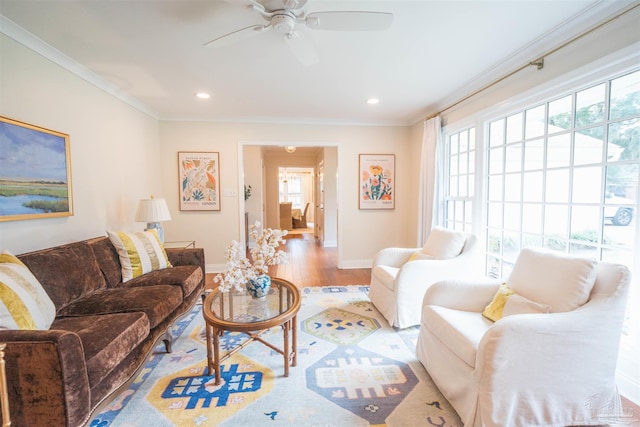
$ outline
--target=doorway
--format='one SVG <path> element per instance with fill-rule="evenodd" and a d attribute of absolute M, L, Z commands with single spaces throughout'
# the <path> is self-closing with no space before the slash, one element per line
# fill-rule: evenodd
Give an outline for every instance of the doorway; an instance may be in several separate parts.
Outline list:
<path fill-rule="evenodd" d="M 302 229 L 313 228 L 315 206 L 317 205 L 315 201 L 316 196 L 315 187 L 315 168 L 303 167 L 279 167 L 279 203 L 291 204 L 292 229 Z M 280 222 L 282 223 L 282 217 Z"/>
<path fill-rule="evenodd" d="M 338 214 L 338 183 L 337 179 L 338 163 L 338 147 L 334 145 L 324 145 L 298 144 L 293 152 L 285 150 L 285 143 L 276 146 L 271 142 L 252 142 L 248 141 L 239 143 L 240 179 L 240 186 L 251 186 L 251 197 L 245 201 L 240 200 L 240 215 L 246 214 L 248 223 L 253 224 L 256 220 L 270 228 L 280 228 L 280 216 L 279 203 L 286 198 L 295 203 L 302 214 L 308 200 L 307 222 L 313 224 L 313 233 L 321 247 L 334 247 L 339 251 L 337 234 Z M 304 173 L 308 173 L 308 181 L 310 196 L 305 197 L 303 188 L 298 191 L 295 182 L 288 182 L 298 174 L 304 177 Z M 298 183 L 303 187 L 307 185 L 302 177 Z M 246 239 L 246 231 L 241 229 L 241 238 Z M 288 181 L 285 189 L 282 180 Z"/>

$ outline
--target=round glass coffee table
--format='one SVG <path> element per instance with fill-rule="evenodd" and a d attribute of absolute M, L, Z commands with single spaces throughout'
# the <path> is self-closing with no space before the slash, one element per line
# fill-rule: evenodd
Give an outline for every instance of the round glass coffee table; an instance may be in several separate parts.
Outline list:
<path fill-rule="evenodd" d="M 287 280 L 271 277 L 271 288 L 268 295 L 262 299 L 253 299 L 248 292 L 233 289 L 227 292 L 220 292 L 218 288 L 213 289 L 210 294 L 205 297 L 203 304 L 203 315 L 206 325 L 207 358 L 208 364 L 208 375 L 215 374 L 215 385 L 219 385 L 221 380 L 220 364 L 253 341 L 258 341 L 284 356 L 284 377 L 289 376 L 289 366 L 296 366 L 297 360 L 297 316 L 300 306 L 300 294 L 298 288 Z M 219 339 L 225 331 L 242 332 L 248 335 L 248 339 L 221 357 L 219 347 Z M 262 333 L 276 326 L 281 326 L 283 330 L 283 349 L 279 348 L 261 338 Z"/>

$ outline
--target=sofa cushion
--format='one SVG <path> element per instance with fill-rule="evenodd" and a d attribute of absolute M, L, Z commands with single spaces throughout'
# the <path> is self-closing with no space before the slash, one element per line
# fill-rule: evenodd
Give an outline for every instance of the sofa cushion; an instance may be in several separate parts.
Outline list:
<path fill-rule="evenodd" d="M 475 369 L 477 350 L 481 339 L 493 323 L 484 317 L 478 312 L 474 312 L 450 309 L 445 307 L 432 305 L 428 305 L 423 307 L 421 327 L 426 327 L 452 352 L 457 355 L 468 365 Z"/>
<path fill-rule="evenodd" d="M 377 278 L 382 284 L 390 290 L 394 290 L 395 284 L 395 279 L 400 269 L 395 267 L 388 266 L 382 265 L 377 265 L 373 267 L 371 274 Z"/>
<path fill-rule="evenodd" d="M 106 288 L 106 284 L 92 249 L 86 242 L 82 241 L 19 255 L 18 257 L 30 270 L 39 281 L 55 305 L 58 311 L 80 297 L 100 289 Z"/>
<path fill-rule="evenodd" d="M 145 286 L 168 285 L 174 285 L 179 286 L 182 290 L 183 298 L 189 296 L 198 286 L 202 280 L 203 276 L 203 272 L 199 266 L 188 265 L 182 266 L 175 266 L 171 268 L 153 271 L 133 279 L 127 282 L 123 287 Z"/>
<path fill-rule="evenodd" d="M 69 317 L 56 319 L 52 326 L 53 329 L 64 330 L 76 333 L 82 342 L 90 388 L 99 383 L 104 378 L 135 348 L 146 339 L 149 334 L 150 326 L 146 315 L 140 311 L 130 313 L 121 313 L 75 317 Z"/>
<path fill-rule="evenodd" d="M 94 253 L 100 268 L 106 280 L 107 286 L 112 287 L 119 285 L 122 281 L 122 271 L 118 253 L 108 237 L 104 236 L 96 238 L 87 241 Z"/>
<path fill-rule="evenodd" d="M 597 271 L 597 260 L 590 258 L 578 257 L 563 253 L 555 253 L 546 251 L 523 248 L 520 253 L 507 282 L 508 286 L 514 291 L 528 299 L 551 307 L 551 312 L 564 312 L 573 310 L 587 302 L 595 282 Z"/>
<path fill-rule="evenodd" d="M 37 329 L 44 330 L 48 329 L 55 318 L 56 312 L 55 306 L 36 278 L 26 266 L 16 257 L 5 250 L 0 255 L 0 329 Z"/>
<path fill-rule="evenodd" d="M 149 272 L 155 270 L 171 267 L 163 246 L 159 239 L 155 229 L 143 232 L 131 233 L 106 231 L 119 256 L 120 263 L 122 270 L 122 281 L 125 282 L 139 276 Z"/>
<path fill-rule="evenodd" d="M 464 233 L 446 229 L 441 227 L 434 227 L 431 231 L 424 246 L 421 250 L 422 253 L 432 256 L 435 259 L 450 259 L 455 257 L 460 254 L 464 246 L 466 239 L 466 237 Z"/>
<path fill-rule="evenodd" d="M 181 304 L 183 300 L 181 290 L 178 286 L 166 285 L 124 288 L 106 288 L 84 297 L 67 306 L 57 313 L 59 317 L 71 317 L 117 313 L 138 312 L 144 312 L 147 316 L 150 324 L 150 328 L 154 328 L 173 313 Z"/>

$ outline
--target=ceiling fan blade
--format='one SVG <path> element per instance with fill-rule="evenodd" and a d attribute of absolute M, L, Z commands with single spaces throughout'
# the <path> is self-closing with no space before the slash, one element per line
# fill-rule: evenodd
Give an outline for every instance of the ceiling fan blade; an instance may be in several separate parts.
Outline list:
<path fill-rule="evenodd" d="M 393 14 L 384 12 L 348 11 L 332 11 L 330 12 L 315 12 L 307 15 L 305 22 L 308 27 L 313 29 L 326 30 L 351 31 L 374 31 L 385 30 L 389 28 L 393 20 Z"/>
<path fill-rule="evenodd" d="M 291 51 L 299 62 L 306 68 L 319 62 L 319 58 L 315 48 L 308 40 L 297 32 L 294 32 L 285 36 L 284 39 L 287 46 Z"/>
<path fill-rule="evenodd" d="M 235 31 L 219 37 L 207 42 L 202 46 L 206 47 L 217 48 L 227 46 L 252 37 L 265 31 L 271 27 L 268 25 L 254 25 Z"/>

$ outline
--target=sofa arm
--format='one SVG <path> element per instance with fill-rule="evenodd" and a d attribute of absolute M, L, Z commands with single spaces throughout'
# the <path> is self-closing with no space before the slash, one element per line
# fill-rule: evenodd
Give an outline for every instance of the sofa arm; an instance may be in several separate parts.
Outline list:
<path fill-rule="evenodd" d="M 382 265 L 398 268 L 408 261 L 411 256 L 417 251 L 421 248 L 401 248 L 391 247 L 380 250 L 376 255 L 373 262 L 373 266 Z"/>
<path fill-rule="evenodd" d="M 481 312 L 490 303 L 503 281 L 495 279 L 482 279 L 474 281 L 454 280 L 448 280 L 437 282 L 427 289 L 423 301 L 423 305 L 435 305 L 465 311 Z"/>
<path fill-rule="evenodd" d="M 86 422 L 91 410 L 90 389 L 82 344 L 78 335 L 71 332 L 56 330 L 35 331 L 31 330 L 0 330 L 0 342 L 6 343 L 5 356 L 9 403 L 12 425 L 21 426 L 51 425 L 62 426 L 79 426 Z"/>
<path fill-rule="evenodd" d="M 205 273 L 205 265 L 204 248 L 165 248 L 170 263 L 174 266 L 193 265 L 197 265 L 201 267 L 204 279 Z"/>

